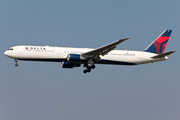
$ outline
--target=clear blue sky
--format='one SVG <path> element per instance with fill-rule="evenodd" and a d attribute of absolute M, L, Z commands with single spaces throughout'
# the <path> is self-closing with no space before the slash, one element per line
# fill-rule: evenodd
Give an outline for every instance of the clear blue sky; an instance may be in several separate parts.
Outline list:
<path fill-rule="evenodd" d="M 180 9 L 180 0 L 152 0 L 148 1 L 140 0 L 113 0 L 109 1 L 105 0 L 95 0 L 87 1 L 79 0 L 75 1 L 71 0 L 67 1 L 55 0 L 0 0 L 0 38 L 1 42 L 0 47 L 1 52 L 0 57 L 1 62 L 0 67 L 0 119 L 3 120 L 92 120 L 176 120 L 180 119 L 180 62 L 179 51 L 180 17 L 179 13 Z M 68 69 L 62 69 L 59 63 L 31 62 L 19 61 L 19 65 L 16 69 L 14 65 L 14 61 L 3 54 L 9 47 L 17 45 L 41 45 L 79 47 L 85 47 L 96 48 L 125 37 L 132 37 L 121 44 L 115 49 L 144 50 L 164 29 L 171 29 L 173 30 L 165 51 L 176 50 L 177 52 L 171 55 L 169 60 L 152 64 L 136 66 L 124 66 L 102 65 L 97 65 L 96 69 L 89 74 L 83 74 L 83 68 Z"/>

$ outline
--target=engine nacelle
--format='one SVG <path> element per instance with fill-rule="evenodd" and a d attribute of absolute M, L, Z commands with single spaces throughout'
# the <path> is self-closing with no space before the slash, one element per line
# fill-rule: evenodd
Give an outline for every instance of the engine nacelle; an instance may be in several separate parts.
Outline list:
<path fill-rule="evenodd" d="M 69 54 L 67 58 L 67 61 L 72 62 L 80 62 L 86 60 L 86 58 L 82 57 L 78 54 Z"/>
<path fill-rule="evenodd" d="M 77 63 L 64 62 L 62 62 L 61 65 L 62 68 L 67 68 L 80 67 L 81 65 Z"/>

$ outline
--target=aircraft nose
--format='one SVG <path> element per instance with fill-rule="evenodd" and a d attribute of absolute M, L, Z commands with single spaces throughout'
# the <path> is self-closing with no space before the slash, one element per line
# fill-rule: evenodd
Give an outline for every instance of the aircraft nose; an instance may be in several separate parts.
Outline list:
<path fill-rule="evenodd" d="M 7 50 L 7 51 L 4 52 L 4 55 L 9 56 L 11 55 L 11 52 Z"/>
<path fill-rule="evenodd" d="M 7 51 L 5 51 L 4 54 L 5 55 L 7 56 Z"/>

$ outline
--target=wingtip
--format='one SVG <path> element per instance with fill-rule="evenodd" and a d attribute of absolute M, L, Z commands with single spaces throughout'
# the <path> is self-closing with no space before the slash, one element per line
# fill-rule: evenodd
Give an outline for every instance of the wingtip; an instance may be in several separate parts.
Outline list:
<path fill-rule="evenodd" d="M 176 52 L 177 51 L 173 50 L 169 52 L 171 52 L 171 54 Z"/>
<path fill-rule="evenodd" d="M 130 38 L 119 39 L 119 41 L 122 40 L 127 40 L 131 38 L 129 37 Z"/>
<path fill-rule="evenodd" d="M 126 39 L 126 40 L 131 38 L 129 37 L 124 39 Z"/>

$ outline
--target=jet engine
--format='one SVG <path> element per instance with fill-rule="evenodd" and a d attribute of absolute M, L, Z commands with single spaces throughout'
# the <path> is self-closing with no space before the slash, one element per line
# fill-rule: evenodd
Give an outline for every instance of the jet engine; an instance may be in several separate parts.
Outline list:
<path fill-rule="evenodd" d="M 86 60 L 86 58 L 81 56 L 78 54 L 69 54 L 67 58 L 67 61 L 72 62 L 81 62 L 85 60 Z"/>

